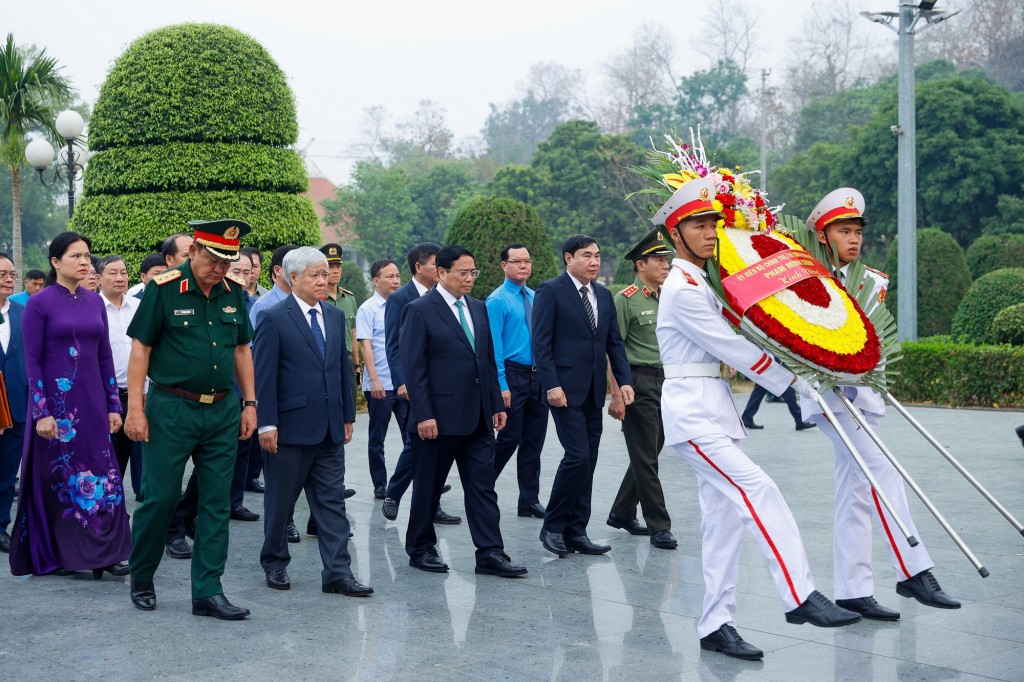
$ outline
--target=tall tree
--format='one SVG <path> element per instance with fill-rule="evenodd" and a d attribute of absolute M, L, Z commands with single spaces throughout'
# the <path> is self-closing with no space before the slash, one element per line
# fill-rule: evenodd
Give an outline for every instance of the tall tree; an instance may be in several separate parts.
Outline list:
<path fill-rule="evenodd" d="M 412 241 L 413 229 L 420 219 L 420 214 L 411 196 L 408 173 L 399 167 L 386 167 L 367 162 L 358 162 L 353 173 L 352 183 L 338 188 L 336 197 L 321 202 L 326 211 L 325 220 L 328 224 L 347 224 L 358 236 L 356 246 L 371 258 L 392 258 L 400 262 Z"/>
<path fill-rule="evenodd" d="M 632 46 L 614 55 L 601 67 L 605 77 L 605 93 L 607 98 L 602 109 L 600 121 L 605 131 L 617 133 L 628 132 L 637 109 L 663 103 L 670 98 L 674 79 L 672 68 L 675 48 L 671 34 L 661 26 L 653 24 L 641 25 L 634 33 Z"/>
<path fill-rule="evenodd" d="M 482 133 L 487 145 L 487 155 L 499 164 L 527 164 L 539 143 L 545 140 L 558 125 L 568 120 L 569 107 L 567 101 L 556 99 L 538 99 L 533 92 L 529 91 L 526 96 L 500 108 L 492 103 Z"/>
<path fill-rule="evenodd" d="M 6 165 L 10 173 L 12 193 L 12 235 L 11 242 L 15 269 L 18 274 L 15 285 L 16 292 L 21 290 L 22 249 L 21 200 L 20 174 L 27 132 L 42 131 L 55 140 L 59 139 L 54 123 L 57 112 L 72 101 L 71 83 L 62 74 L 56 60 L 47 56 L 44 49 L 33 54 L 15 45 L 13 34 L 7 34 L 6 43 L 0 49 L 0 161 Z"/>

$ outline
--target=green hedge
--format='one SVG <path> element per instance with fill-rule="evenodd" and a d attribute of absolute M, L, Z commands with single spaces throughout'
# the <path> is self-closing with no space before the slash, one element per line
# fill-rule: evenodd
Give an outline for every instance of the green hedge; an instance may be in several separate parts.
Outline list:
<path fill-rule="evenodd" d="M 1024 347 L 1003 345 L 999 346 L 983 346 L 926 339 L 918 342 L 906 342 L 902 344 L 903 358 L 900 363 L 898 380 L 892 392 L 901 401 L 953 406 L 1018 407 L 1024 405 Z"/>
<path fill-rule="evenodd" d="M 250 144 L 172 142 L 167 144 L 112 148 L 98 153 L 89 160 L 88 172 L 84 175 L 84 191 L 88 194 L 122 194 L 142 192 L 242 189 L 295 193 L 305 192 L 308 188 L 307 174 L 301 158 L 293 149 Z"/>
<path fill-rule="evenodd" d="M 985 274 L 974 282 L 960 303 L 953 321 L 952 336 L 956 341 L 979 343 L 991 343 L 995 340 L 991 333 L 991 326 L 994 318 L 1001 310 L 1024 300 L 1024 268 L 1005 268 Z"/>
<path fill-rule="evenodd" d="M 1020 303 L 1005 308 L 998 313 L 993 320 L 990 330 L 991 335 L 996 343 L 1024 346 L 1024 303 Z"/>
<path fill-rule="evenodd" d="M 122 145 L 166 143 L 172 141 L 250 141 L 279 146 L 291 144 L 297 139 L 298 129 L 294 101 L 284 74 L 262 45 L 238 30 L 222 25 L 197 23 L 170 26 L 155 30 L 134 41 L 115 63 L 101 89 L 90 121 L 89 146 L 96 151 Z"/>
<path fill-rule="evenodd" d="M 976 279 L 989 272 L 1004 268 L 1019 267 L 1024 261 L 1024 235 L 1018 234 L 1004 234 L 1002 235 L 983 235 L 970 244 L 966 252 L 966 259 L 972 277 Z"/>

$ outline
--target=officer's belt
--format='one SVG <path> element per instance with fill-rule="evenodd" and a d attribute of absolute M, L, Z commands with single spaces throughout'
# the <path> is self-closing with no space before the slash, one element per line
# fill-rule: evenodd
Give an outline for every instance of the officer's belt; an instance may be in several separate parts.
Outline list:
<path fill-rule="evenodd" d="M 662 368 L 656 367 L 637 365 L 630 365 L 632 372 L 636 374 L 643 374 L 653 376 L 659 379 L 665 379 L 665 373 Z"/>
<path fill-rule="evenodd" d="M 219 402 L 227 396 L 229 392 L 228 390 L 205 394 L 201 394 L 195 393 L 178 388 L 164 385 L 152 381 L 152 385 L 160 389 L 173 395 L 204 404 L 211 404 Z"/>
<path fill-rule="evenodd" d="M 524 372 L 534 373 L 538 371 L 536 365 L 527 365 L 520 363 L 514 362 L 509 360 L 505 360 L 505 365 L 506 369 L 512 369 Z"/>
<path fill-rule="evenodd" d="M 716 378 L 720 377 L 722 368 L 721 363 L 668 363 L 664 365 L 665 379 L 707 377 Z"/>

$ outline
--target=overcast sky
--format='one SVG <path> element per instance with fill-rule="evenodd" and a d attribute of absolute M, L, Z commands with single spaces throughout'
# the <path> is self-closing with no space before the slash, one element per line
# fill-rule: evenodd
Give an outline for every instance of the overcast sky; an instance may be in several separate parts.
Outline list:
<path fill-rule="evenodd" d="M 644 23 L 655 23 L 667 29 L 676 41 L 676 73 L 682 76 L 709 65 L 706 58 L 688 48 L 710 21 L 728 20 L 709 16 L 710 0 L 668 3 L 643 0 L 518 0 L 508 3 L 462 0 L 417 1 L 239 0 L 175 0 L 171 2 L 92 0 L 88 2 L 0 0 L 0 31 L 13 33 L 17 43 L 42 45 L 60 62 L 85 101 L 93 103 L 109 68 L 132 40 L 157 27 L 191 21 L 226 23 L 262 42 L 285 72 L 297 98 L 301 148 L 314 138 L 309 154 L 334 182 L 345 181 L 352 161 L 349 147 L 357 138 L 363 109 L 377 105 L 385 107 L 394 121 L 410 116 L 421 99 L 429 98 L 446 109 L 448 121 L 458 139 L 479 135 L 491 103 L 501 104 L 515 97 L 515 88 L 535 62 L 554 61 L 585 73 L 589 89 L 598 90 L 601 64 L 633 43 L 633 32 Z M 801 20 L 817 4 L 833 0 L 748 0 L 752 11 L 759 13 L 761 51 L 751 67 L 776 69 L 776 79 L 800 38 Z M 898 0 L 849 0 L 854 9 L 895 10 Z M 895 35 L 881 27 L 870 26 L 869 36 L 883 44 L 895 44 Z"/>

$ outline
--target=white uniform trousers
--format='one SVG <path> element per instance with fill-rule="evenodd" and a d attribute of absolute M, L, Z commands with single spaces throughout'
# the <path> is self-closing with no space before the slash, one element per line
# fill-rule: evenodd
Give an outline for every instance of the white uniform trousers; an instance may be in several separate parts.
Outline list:
<path fill-rule="evenodd" d="M 815 589 L 804 547 L 795 521 L 780 491 L 772 479 L 746 456 L 738 446 L 738 441 L 722 434 L 711 434 L 672 446 L 694 470 L 698 480 L 698 489 L 702 518 L 702 567 L 706 590 L 702 615 L 697 626 L 699 637 L 704 637 L 726 624 L 734 625 L 735 597 L 744 528 L 751 533 L 767 561 L 786 612 L 799 606 Z"/>
<path fill-rule="evenodd" d="M 871 565 L 872 545 L 872 516 L 876 519 L 884 535 L 898 582 L 934 567 L 911 517 L 903 478 L 865 432 L 860 428 L 843 408 L 835 413 L 840 425 L 852 441 L 881 488 L 919 543 L 916 547 L 910 547 L 897 525 L 886 510 L 836 431 L 822 414 L 813 415 L 812 419 L 833 443 L 835 460 L 834 567 L 834 599 L 852 599 L 874 595 L 874 585 Z M 873 431 L 878 434 L 880 415 L 864 413 L 865 418 Z"/>

